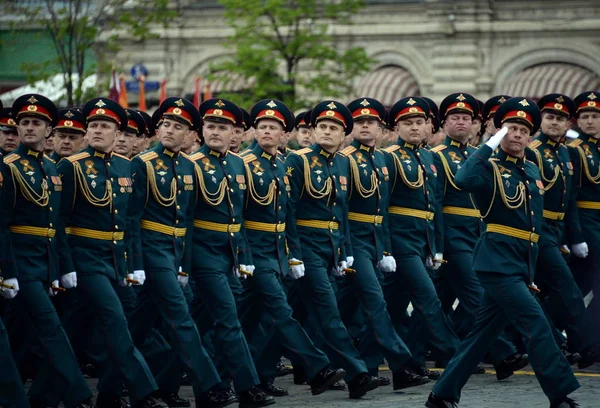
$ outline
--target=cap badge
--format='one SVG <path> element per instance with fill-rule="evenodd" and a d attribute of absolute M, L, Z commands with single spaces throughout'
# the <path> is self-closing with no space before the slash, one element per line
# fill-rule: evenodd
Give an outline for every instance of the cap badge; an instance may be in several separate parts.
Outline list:
<path fill-rule="evenodd" d="M 526 113 L 525 112 L 520 110 L 520 111 L 517 112 L 517 116 L 521 117 L 522 118 L 526 117 Z"/>
<path fill-rule="evenodd" d="M 334 102 L 329 103 L 327 106 L 329 109 L 336 109 L 337 107 Z"/>
<path fill-rule="evenodd" d="M 221 116 L 223 115 L 223 111 L 220 109 L 215 109 L 213 113 L 214 115 Z"/>
<path fill-rule="evenodd" d="M 370 105 L 369 101 L 365 100 L 367 99 L 362 99 L 364 100 L 360 102 L 360 106 L 361 105 L 365 107 Z"/>
<path fill-rule="evenodd" d="M 466 97 L 461 93 L 462 94 L 458 95 L 456 99 L 460 101 L 462 101 L 466 100 Z"/>
<path fill-rule="evenodd" d="M 182 99 L 178 99 L 178 100 L 174 102 L 177 106 L 181 107 L 185 105 L 185 104 Z"/>
<path fill-rule="evenodd" d="M 271 108 L 277 107 L 277 105 L 272 99 L 270 102 L 265 105 Z"/>
<path fill-rule="evenodd" d="M 412 105 L 416 104 L 416 101 L 414 99 L 410 98 L 406 103 L 408 105 Z"/>
<path fill-rule="evenodd" d="M 563 106 L 561 103 L 555 103 L 554 106 L 555 109 L 562 110 Z"/>
<path fill-rule="evenodd" d="M 499 98 L 498 101 L 500 103 L 504 103 L 506 101 L 506 97 L 505 99 L 503 96 Z"/>
<path fill-rule="evenodd" d="M 558 103 L 562 103 L 564 102 L 564 98 L 561 96 L 563 95 L 559 96 L 556 99 L 556 100 Z"/>
<path fill-rule="evenodd" d="M 33 105 L 29 105 L 27 108 L 27 111 L 32 112 L 36 112 L 38 110 L 37 106 Z"/>
<path fill-rule="evenodd" d="M 361 110 L 361 115 L 366 115 L 370 114 L 370 109 L 366 108 L 362 109 Z"/>
<path fill-rule="evenodd" d="M 38 101 L 33 95 L 27 100 L 30 104 L 34 104 L 38 102 Z"/>
<path fill-rule="evenodd" d="M 174 114 L 177 115 L 181 115 L 182 111 L 180 108 L 174 108 L 173 111 Z"/>
<path fill-rule="evenodd" d="M 63 115 L 68 118 L 71 118 L 75 115 L 70 111 L 67 112 Z"/>
<path fill-rule="evenodd" d="M 69 120 L 66 120 L 64 123 L 65 126 L 67 127 L 71 127 L 73 126 L 73 122 Z"/>
<path fill-rule="evenodd" d="M 461 102 L 458 102 L 457 104 L 457 108 L 465 108 L 465 103 Z"/>
<path fill-rule="evenodd" d="M 100 115 L 104 115 L 106 113 L 104 109 L 97 109 L 96 114 Z"/>
<path fill-rule="evenodd" d="M 100 100 L 96 102 L 95 106 L 102 108 L 103 107 L 107 105 L 102 101 L 104 100 Z"/>
<path fill-rule="evenodd" d="M 225 106 L 225 102 L 224 104 L 221 100 L 219 100 L 215 103 L 215 107 L 216 106 L 220 108 Z M 222 112 L 221 113 L 222 115 Z"/>
<path fill-rule="evenodd" d="M 329 110 L 325 112 L 326 116 L 335 116 L 335 112 L 331 110 Z"/>
<path fill-rule="evenodd" d="M 597 99 L 597 97 L 594 93 L 590 93 L 587 98 L 591 100 Z"/>
<path fill-rule="evenodd" d="M 528 106 L 530 106 L 526 99 L 524 99 L 520 101 L 519 104 L 520 104 L 525 107 Z"/>

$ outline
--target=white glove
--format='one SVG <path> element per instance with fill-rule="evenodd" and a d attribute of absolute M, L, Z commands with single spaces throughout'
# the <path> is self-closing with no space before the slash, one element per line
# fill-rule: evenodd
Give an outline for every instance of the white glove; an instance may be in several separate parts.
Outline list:
<path fill-rule="evenodd" d="M 60 282 L 63 287 L 67 289 L 77 287 L 77 276 L 76 272 L 70 272 L 60 277 Z"/>
<path fill-rule="evenodd" d="M 134 284 L 130 281 L 134 281 L 135 279 L 133 274 L 127 274 L 125 279 L 124 277 L 123 281 L 122 286 L 131 286 Z"/>
<path fill-rule="evenodd" d="M 6 299 L 10 299 L 14 298 L 19 290 L 19 286 L 18 281 L 16 278 L 8 278 L 10 279 L 0 280 L 4 285 L 9 285 L 13 287 L 12 289 L 10 288 L 1 287 L 0 290 L 0 295 Z"/>
<path fill-rule="evenodd" d="M 143 285 L 146 279 L 145 271 L 143 270 L 135 270 L 133 273 L 133 279 L 140 283 L 139 284 L 139 285 Z"/>
<path fill-rule="evenodd" d="M 248 265 L 240 264 L 239 270 L 238 268 L 234 268 L 235 274 L 238 278 L 245 279 L 249 276 L 252 276 L 255 269 L 255 265 Z"/>
<path fill-rule="evenodd" d="M 572 245 L 572 250 L 573 254 L 579 258 L 586 258 L 588 255 L 589 250 L 586 242 L 576 244 Z"/>
<path fill-rule="evenodd" d="M 340 277 L 345 275 L 345 271 L 344 270 L 348 267 L 347 265 L 347 261 L 340 261 L 337 267 L 334 267 L 332 271 L 333 275 L 337 277 Z"/>
<path fill-rule="evenodd" d="M 54 280 L 51 284 L 51 286 L 48 291 L 50 297 L 51 296 L 54 296 L 59 293 L 58 292 L 57 288 L 61 285 L 59 285 L 59 280 Z"/>
<path fill-rule="evenodd" d="M 433 264 L 432 268 L 435 270 L 436 270 L 442 265 L 443 261 L 443 254 L 441 253 L 436 253 L 433 260 Z"/>
<path fill-rule="evenodd" d="M 491 148 L 493 150 L 495 150 L 500 144 L 505 135 L 508 133 L 508 128 L 504 125 L 501 130 L 500 130 L 488 140 L 485 144 Z"/>
<path fill-rule="evenodd" d="M 396 270 L 396 262 L 393 256 L 388 255 L 384 255 L 378 264 L 379 269 L 383 272 L 395 272 Z"/>
<path fill-rule="evenodd" d="M 182 267 L 179 267 L 178 276 L 177 278 L 178 282 L 183 289 L 188 283 L 189 281 L 189 275 L 185 273 L 182 271 Z"/>
<path fill-rule="evenodd" d="M 293 258 L 289 260 L 289 273 L 291 277 L 295 280 L 304 277 L 305 273 L 305 267 L 302 261 L 300 261 L 295 258 Z"/>
<path fill-rule="evenodd" d="M 352 256 L 348 256 L 346 259 L 348 269 L 349 267 L 350 269 L 353 265 L 354 261 L 354 257 Z"/>

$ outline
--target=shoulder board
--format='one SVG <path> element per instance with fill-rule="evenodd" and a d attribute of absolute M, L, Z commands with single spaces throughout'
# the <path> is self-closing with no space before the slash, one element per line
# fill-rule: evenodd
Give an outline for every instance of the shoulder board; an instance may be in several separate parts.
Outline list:
<path fill-rule="evenodd" d="M 582 140 L 580 139 L 575 139 L 573 140 L 567 144 L 568 146 L 575 147 L 579 146 L 582 142 Z"/>
<path fill-rule="evenodd" d="M 180 152 L 180 156 L 188 160 L 192 160 L 191 159 L 190 155 L 187 154 L 183 152 Z"/>
<path fill-rule="evenodd" d="M 497 158 L 489 158 L 488 161 L 494 161 L 495 162 L 500 160 Z"/>
<path fill-rule="evenodd" d="M 50 157 L 48 155 L 44 154 L 44 158 L 50 161 L 51 163 L 56 164 L 56 161 Z"/>
<path fill-rule="evenodd" d="M 230 151 L 229 150 L 228 154 L 235 156 L 239 158 L 241 158 L 241 155 Z"/>
<path fill-rule="evenodd" d="M 534 140 L 527 146 L 531 149 L 536 149 L 543 143 L 539 140 Z"/>
<path fill-rule="evenodd" d="M 342 156 L 348 156 L 355 152 L 356 150 L 357 149 L 353 146 L 349 146 L 339 152 Z"/>
<path fill-rule="evenodd" d="M 141 154 L 136 157 L 139 157 L 143 162 L 147 162 L 159 156 L 158 155 L 155 151 L 149 151 L 149 152 Z"/>
<path fill-rule="evenodd" d="M 312 151 L 313 150 L 309 147 L 305 147 L 307 148 L 298 149 L 300 150 L 293 151 L 294 154 L 303 155 L 308 153 Z"/>
<path fill-rule="evenodd" d="M 206 156 L 201 152 L 197 152 L 188 156 L 189 159 L 193 161 L 196 161 Z"/>
<path fill-rule="evenodd" d="M 256 155 L 252 153 L 248 153 L 250 154 L 247 154 L 242 157 L 244 162 L 246 164 L 251 162 L 257 159 Z"/>
<path fill-rule="evenodd" d="M 90 154 L 87 152 L 82 152 L 65 158 L 72 163 L 74 162 L 81 159 L 85 158 L 90 157 Z"/>
<path fill-rule="evenodd" d="M 131 161 L 131 159 L 127 158 L 127 157 L 120 154 L 116 153 L 113 152 L 113 156 L 115 156 L 128 161 Z"/>
<path fill-rule="evenodd" d="M 443 145 L 445 144 L 441 144 L 436 146 L 432 148 L 431 147 L 431 152 L 436 153 L 441 151 L 447 148 L 449 146 Z"/>
<path fill-rule="evenodd" d="M 16 153 L 11 153 L 3 158 L 3 160 L 5 164 L 9 164 L 19 159 L 20 159 L 20 155 Z"/>
<path fill-rule="evenodd" d="M 396 144 L 389 146 L 383 149 L 386 152 L 391 153 L 401 148 L 400 147 L 400 146 Z"/>

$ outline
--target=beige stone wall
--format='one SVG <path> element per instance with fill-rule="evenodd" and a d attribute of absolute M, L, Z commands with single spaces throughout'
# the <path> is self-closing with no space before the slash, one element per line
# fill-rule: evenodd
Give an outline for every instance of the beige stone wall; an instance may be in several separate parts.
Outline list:
<path fill-rule="evenodd" d="M 497 93 L 506 79 L 532 65 L 551 62 L 566 62 L 576 64 L 600 75 L 600 1 L 564 0 L 560 1 L 468 0 L 456 1 L 426 0 L 421 2 L 369 5 L 356 16 L 351 26 L 336 25 L 329 28 L 341 46 L 357 45 L 365 48 L 376 61 L 373 70 L 385 65 L 398 65 L 412 73 L 418 83 L 422 95 L 426 95 L 439 102 L 447 94 L 457 91 L 469 92 L 483 100 Z M 188 8 L 183 0 L 182 17 L 167 29 L 158 30 L 162 38 L 142 44 L 126 44 L 116 59 L 124 68 L 141 61 L 149 68 L 151 76 L 158 80 L 161 73 L 167 73 L 169 94 L 184 94 L 192 91 L 194 77 L 206 75 L 211 63 L 231 51 L 223 45 L 231 31 L 224 23 L 219 9 Z"/>

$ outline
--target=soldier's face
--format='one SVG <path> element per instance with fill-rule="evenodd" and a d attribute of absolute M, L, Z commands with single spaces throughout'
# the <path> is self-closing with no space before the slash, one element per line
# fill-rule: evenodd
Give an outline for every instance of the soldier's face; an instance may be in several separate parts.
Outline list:
<path fill-rule="evenodd" d="M 54 137 L 54 150 L 59 156 L 63 157 L 67 157 L 71 155 L 80 150 L 81 145 L 83 140 L 83 133 L 79 132 L 69 132 L 58 130 L 53 131 Z"/>
<path fill-rule="evenodd" d="M 244 138 L 244 128 L 242 127 L 234 127 L 233 130 L 229 149 L 233 152 L 238 153 L 240 149 L 241 143 L 243 142 Z"/>
<path fill-rule="evenodd" d="M 312 132 L 310 128 L 303 126 L 297 130 L 297 132 L 296 136 L 299 147 L 304 148 L 309 146 L 313 143 Z"/>
<path fill-rule="evenodd" d="M 259 145 L 266 151 L 271 152 L 280 146 L 281 141 L 284 137 L 284 133 L 283 125 L 278 121 L 270 119 L 262 119 L 257 124 L 255 132 L 255 137 Z"/>
<path fill-rule="evenodd" d="M 600 138 L 600 112 L 589 112 L 583 111 L 579 116 L 577 123 L 581 130 L 585 133 L 597 139 Z"/>
<path fill-rule="evenodd" d="M 477 137 L 481 129 L 481 121 L 479 118 L 475 118 L 474 120 L 473 118 L 470 128 L 470 140 L 471 140 Z"/>
<path fill-rule="evenodd" d="M 559 115 L 549 112 L 543 112 L 542 114 L 541 131 L 552 140 L 556 141 L 563 137 L 566 133 L 569 128 L 570 123 L 567 117 L 563 115 Z"/>
<path fill-rule="evenodd" d="M 21 140 L 21 143 L 39 150 L 45 149 L 46 139 L 51 133 L 52 129 L 49 122 L 38 117 L 32 116 L 26 116 L 18 120 L 17 131 Z"/>
<path fill-rule="evenodd" d="M 466 143 L 470 137 L 472 118 L 469 114 L 459 113 L 454 113 L 447 116 L 444 122 L 444 129 L 447 135 L 456 140 L 462 143 Z"/>
<path fill-rule="evenodd" d="M 345 134 L 343 126 L 339 123 L 335 121 L 327 119 L 323 119 L 318 122 L 315 128 L 314 134 L 316 143 L 330 153 L 337 151 L 344 139 Z"/>
<path fill-rule="evenodd" d="M 0 148 L 7 152 L 12 152 L 19 146 L 20 140 L 16 130 L 4 131 L 3 129 L 0 133 Z"/>
<path fill-rule="evenodd" d="M 193 148 L 195 140 L 199 137 L 197 131 L 193 130 L 191 130 L 184 138 L 183 142 L 181 146 L 181 151 L 185 152 L 183 153 L 189 154 L 193 152 L 194 150 Z"/>
<path fill-rule="evenodd" d="M 137 137 L 136 137 L 133 143 L 132 155 L 136 155 L 145 150 L 145 144 L 148 136 L 147 134 L 143 134 Z"/>
<path fill-rule="evenodd" d="M 509 154 L 516 157 L 523 157 L 525 149 L 530 142 L 530 129 L 526 126 L 520 123 L 514 122 L 505 122 L 504 125 L 508 127 L 508 132 L 501 142 L 501 146 L 504 151 Z"/>
<path fill-rule="evenodd" d="M 377 138 L 380 136 L 381 131 L 380 123 L 377 119 L 373 118 L 364 118 L 354 122 L 353 134 L 354 138 L 363 144 L 367 146 L 374 146 Z"/>
<path fill-rule="evenodd" d="M 203 133 L 205 140 L 205 144 L 210 148 L 221 153 L 225 153 L 229 149 L 233 132 L 233 125 L 229 123 L 214 122 L 210 121 L 205 121 L 203 127 Z"/>
<path fill-rule="evenodd" d="M 133 155 L 133 149 L 137 135 L 136 133 L 128 131 L 119 132 L 119 133 L 115 139 L 115 142 L 113 150 L 117 153 L 129 158 Z"/>
<path fill-rule="evenodd" d="M 410 117 L 403 120 L 398 121 L 396 125 L 396 131 L 401 139 L 408 143 L 415 145 L 419 145 L 423 141 L 427 131 L 427 127 L 431 126 L 424 117 L 418 117 Z"/>
<path fill-rule="evenodd" d="M 185 137 L 192 131 L 189 126 L 180 122 L 165 117 L 159 127 L 158 132 L 158 139 L 165 147 L 174 151 L 179 151 Z"/>
<path fill-rule="evenodd" d="M 100 152 L 111 152 L 116 138 L 120 133 L 115 122 L 104 120 L 94 120 L 88 124 L 86 133 L 89 146 Z"/>

